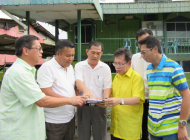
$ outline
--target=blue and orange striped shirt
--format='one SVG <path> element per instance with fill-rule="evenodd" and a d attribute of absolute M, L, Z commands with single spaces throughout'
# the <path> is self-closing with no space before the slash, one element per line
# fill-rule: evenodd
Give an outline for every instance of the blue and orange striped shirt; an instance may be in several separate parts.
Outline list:
<path fill-rule="evenodd" d="M 163 54 L 162 58 L 159 64 L 155 70 L 152 64 L 150 64 L 147 68 L 147 77 L 149 89 L 149 108 L 148 123 L 148 127 L 149 133 L 155 136 L 166 136 L 178 133 L 178 124 L 180 116 L 180 113 L 182 98 L 179 92 L 179 90 L 184 90 L 188 88 L 189 88 L 183 69 L 178 63 L 170 59 L 169 59 Z"/>

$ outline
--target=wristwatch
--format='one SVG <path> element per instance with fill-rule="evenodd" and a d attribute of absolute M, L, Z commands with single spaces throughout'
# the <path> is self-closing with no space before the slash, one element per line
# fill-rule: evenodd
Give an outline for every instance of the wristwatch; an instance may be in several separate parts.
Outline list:
<path fill-rule="evenodd" d="M 185 120 L 179 120 L 179 122 L 180 122 L 182 126 L 186 126 L 187 125 L 187 121 Z"/>
<path fill-rule="evenodd" d="M 124 100 L 125 99 L 121 98 L 121 102 L 120 105 L 124 105 Z"/>

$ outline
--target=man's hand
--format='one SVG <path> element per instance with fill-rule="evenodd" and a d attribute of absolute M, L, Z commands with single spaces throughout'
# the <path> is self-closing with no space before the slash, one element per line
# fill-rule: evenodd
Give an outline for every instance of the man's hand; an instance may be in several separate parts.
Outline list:
<path fill-rule="evenodd" d="M 108 104 L 107 102 L 102 102 L 94 104 L 102 108 L 106 108 Z M 103 100 L 103 98 L 97 98 L 95 99 L 102 100 Z"/>
<path fill-rule="evenodd" d="M 105 102 L 108 102 L 109 106 L 112 107 L 117 105 L 121 103 L 121 98 L 109 98 L 105 100 L 107 101 Z"/>
<path fill-rule="evenodd" d="M 78 106 L 81 107 L 87 102 L 85 100 L 88 98 L 84 96 L 76 96 L 69 98 L 70 100 L 70 104 L 74 106 Z"/>
<path fill-rule="evenodd" d="M 187 131 L 185 126 L 181 127 L 179 127 L 178 130 L 178 139 L 181 140 L 190 140 L 188 137 Z"/>
<path fill-rule="evenodd" d="M 93 99 L 93 94 L 89 91 L 84 93 L 83 92 L 83 96 L 87 96 L 89 99 Z"/>

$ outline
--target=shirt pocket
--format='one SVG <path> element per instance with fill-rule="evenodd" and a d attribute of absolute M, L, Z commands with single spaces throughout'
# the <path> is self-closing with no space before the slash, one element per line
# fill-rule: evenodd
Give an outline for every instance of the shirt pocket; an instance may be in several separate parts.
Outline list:
<path fill-rule="evenodd" d="M 103 76 L 96 75 L 94 81 L 96 87 L 102 88 L 103 86 Z"/>

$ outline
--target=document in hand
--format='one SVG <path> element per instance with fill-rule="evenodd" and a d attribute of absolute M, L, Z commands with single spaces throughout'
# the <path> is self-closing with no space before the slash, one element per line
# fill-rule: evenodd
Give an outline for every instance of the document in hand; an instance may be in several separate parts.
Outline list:
<path fill-rule="evenodd" d="M 101 103 L 106 101 L 104 100 L 92 99 L 86 99 L 87 103 Z"/>

